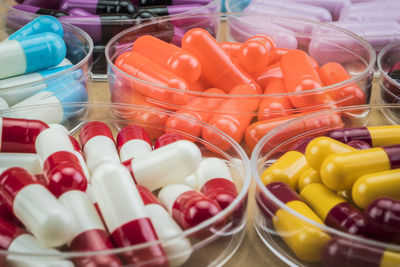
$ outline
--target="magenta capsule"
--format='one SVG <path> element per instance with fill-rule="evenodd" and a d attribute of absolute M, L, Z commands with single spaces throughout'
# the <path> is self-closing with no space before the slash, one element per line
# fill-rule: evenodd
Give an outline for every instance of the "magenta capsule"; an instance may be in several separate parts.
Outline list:
<path fill-rule="evenodd" d="M 123 165 L 114 163 L 105 163 L 98 167 L 93 174 L 92 179 L 92 188 L 103 218 L 110 233 L 110 237 L 116 247 L 126 247 L 159 240 L 150 219 L 147 214 L 142 200 L 129 172 Z M 158 244 L 154 244 L 145 246 L 141 249 L 128 250 L 121 253 L 122 258 L 126 264 L 130 264 L 134 266 L 169 266 L 163 248 Z"/>
<path fill-rule="evenodd" d="M 398 253 L 385 250 L 381 248 L 359 242 L 354 240 L 334 237 L 325 245 L 323 253 L 323 266 L 328 267 L 352 267 L 356 266 L 373 267 L 384 267 L 382 266 L 392 267 L 399 266 L 400 262 Z"/>
<path fill-rule="evenodd" d="M 166 133 L 162 135 L 161 135 L 156 141 L 154 145 L 154 149 L 156 149 L 164 146 L 177 141 L 183 139 L 182 136 L 179 135 L 174 133 Z"/>
<path fill-rule="evenodd" d="M 380 239 L 384 239 L 389 241 L 393 241 L 400 242 L 400 201 L 392 198 L 383 197 L 375 200 L 366 208 L 365 212 L 367 220 L 368 231 L 371 235 Z"/>
<path fill-rule="evenodd" d="M 79 251 L 89 251 L 91 252 L 112 249 L 114 248 L 110 240 L 107 232 L 96 210 L 89 197 L 83 192 L 77 190 L 73 190 L 65 193 L 58 199 L 63 205 L 71 213 L 76 224 L 72 238 L 68 245 L 70 250 L 74 252 Z M 77 266 L 94 266 L 98 267 L 105 266 L 115 267 L 122 266 L 122 264 L 117 256 L 112 254 L 105 253 L 91 256 L 76 257 L 72 258 Z"/>
<path fill-rule="evenodd" d="M 167 209 L 177 223 L 184 229 L 188 229 L 195 226 L 219 213 L 222 209 L 217 204 L 204 195 L 183 184 L 170 184 L 161 189 L 158 195 L 160 201 Z"/>
<path fill-rule="evenodd" d="M 79 134 L 80 141 L 83 148 L 87 166 L 90 172 L 93 173 L 95 169 L 99 166 L 104 163 L 110 162 L 115 163 L 120 163 L 120 160 L 113 136 L 109 127 L 105 124 L 101 122 L 97 121 L 93 121 L 85 124 L 82 128 Z"/>
<path fill-rule="evenodd" d="M 228 206 L 234 201 L 238 194 L 237 190 L 228 167 L 224 161 L 218 158 L 205 158 L 200 164 L 196 172 L 198 182 L 201 194 L 202 193 L 210 199 L 217 202 L 221 209 L 224 209 Z"/>
<path fill-rule="evenodd" d="M 2 218 L 0 218 L 0 229 L 1 227 L 0 236 L 0 248 L 11 253 L 0 257 L 0 266 L 34 266 L 49 267 L 53 266 L 70 267 L 74 265 L 70 262 L 65 260 L 61 260 L 61 253 L 54 249 L 47 248 L 40 243 L 36 238 L 18 226 L 6 221 Z M 26 257 L 10 254 L 14 252 L 21 253 L 53 254 L 54 256 L 50 258 L 46 256 L 46 259 L 35 259 L 35 257 Z M 57 259 L 59 255 L 60 259 Z"/>
<path fill-rule="evenodd" d="M 22 168 L 14 167 L 6 170 L 0 176 L 0 200 L 4 202 L 13 213 L 25 226 L 29 231 L 45 245 L 50 247 L 61 246 L 71 239 L 75 225 L 70 212 L 62 205 L 58 201 L 47 189 L 36 180 L 34 176 Z"/>
<path fill-rule="evenodd" d="M 124 162 L 128 160 L 149 152 L 152 151 L 152 143 L 149 135 L 145 129 L 137 125 L 128 125 L 122 129 L 118 134 L 116 139 L 117 143 L 117 147 L 121 161 Z"/>
<path fill-rule="evenodd" d="M 40 132 L 48 128 L 48 125 L 43 122 L 36 120 L 19 119 L 2 117 L 0 120 L 0 133 L 1 139 L 0 148 L 0 152 L 10 152 L 31 153 L 35 153 L 35 143 L 36 139 Z"/>

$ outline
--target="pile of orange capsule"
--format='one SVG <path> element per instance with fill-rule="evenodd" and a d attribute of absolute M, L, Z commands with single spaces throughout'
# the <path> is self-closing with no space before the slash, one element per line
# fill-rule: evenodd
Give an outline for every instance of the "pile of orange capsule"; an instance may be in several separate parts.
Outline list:
<path fill-rule="evenodd" d="M 243 43 L 218 42 L 204 29 L 197 28 L 188 31 L 183 37 L 181 47 L 170 44 L 149 35 L 139 37 L 132 45 L 132 49 L 119 55 L 114 63 L 117 68 L 130 75 L 117 75 L 115 83 L 111 84 L 113 101 L 167 109 L 202 121 L 214 126 L 227 134 L 240 144 L 243 140 L 249 149 L 253 149 L 258 141 L 275 126 L 306 113 L 336 106 L 366 104 L 366 94 L 355 84 L 348 84 L 328 90 L 318 89 L 348 80 L 352 77 L 341 64 L 334 62 L 329 62 L 320 67 L 317 62 L 302 50 L 290 50 L 278 48 L 273 38 L 262 34 L 250 38 Z M 147 123 L 165 126 L 199 137 L 225 150 L 230 148 L 227 141 L 199 126 L 195 127 L 186 120 L 182 121 L 177 118 L 159 117 L 150 117 L 143 114 L 132 115 L 136 121 L 139 117 Z"/>
<path fill-rule="evenodd" d="M 271 194 L 292 210 L 305 217 L 312 222 L 319 223 L 348 234 L 347 238 L 333 233 L 311 224 L 279 206 L 276 201 L 265 195 L 258 194 L 258 204 L 264 217 L 271 221 L 276 232 L 284 241 L 298 258 L 307 262 L 318 262 L 322 260 L 325 266 L 400 266 L 400 254 L 365 242 L 352 239 L 349 235 L 355 235 L 369 240 L 369 242 L 378 241 L 395 244 L 400 242 L 400 148 L 398 137 L 400 133 L 400 125 L 388 126 L 345 128 L 328 131 L 324 136 L 302 139 L 261 173 L 261 180 Z"/>

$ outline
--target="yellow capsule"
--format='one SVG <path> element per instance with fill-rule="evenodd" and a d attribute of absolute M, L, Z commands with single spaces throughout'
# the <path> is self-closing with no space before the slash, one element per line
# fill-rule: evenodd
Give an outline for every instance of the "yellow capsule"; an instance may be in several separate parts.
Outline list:
<path fill-rule="evenodd" d="M 400 131 L 400 125 L 389 125 L 387 126 L 381 126 L 367 127 L 371 137 L 373 147 L 377 147 L 391 145 L 399 144 L 400 142 L 400 137 L 399 139 Z"/>
<path fill-rule="evenodd" d="M 261 177 L 262 182 L 266 185 L 272 182 L 282 182 L 288 184 L 292 189 L 297 190 L 298 180 L 300 176 L 309 166 L 305 157 L 303 154 L 297 151 L 290 151 L 283 154 L 280 158 L 264 171 Z"/>
<path fill-rule="evenodd" d="M 374 200 L 380 197 L 391 197 L 400 200 L 400 169 L 394 169 L 394 170 L 379 172 L 366 175 L 362 176 L 356 180 L 353 186 L 352 191 L 352 196 L 353 200 L 357 206 L 364 209 Z"/>
<path fill-rule="evenodd" d="M 341 197 L 331 190 L 322 184 L 314 183 L 316 184 L 311 184 L 307 186 L 302 190 L 300 195 L 305 201 L 316 213 L 320 218 L 324 221 L 331 210 L 336 206 L 341 203 L 346 202 L 344 198 Z"/>
<path fill-rule="evenodd" d="M 400 254 L 395 252 L 393 252 L 386 250 L 383 254 L 380 263 L 379 267 L 393 267 L 400 266 Z"/>
<path fill-rule="evenodd" d="M 336 154 L 332 155 L 326 159 L 321 167 L 320 173 L 323 183 L 330 188 L 337 191 L 351 189 L 355 181 L 360 177 L 367 174 L 381 171 L 390 170 L 391 164 L 388 156 L 384 149 L 380 148 L 373 148 L 366 150 L 362 150 L 340 154 Z"/>
<path fill-rule="evenodd" d="M 303 172 L 300 176 L 298 182 L 298 189 L 300 193 L 303 189 L 305 187 L 310 184 L 315 183 L 322 183 L 319 172 L 312 168 L 309 168 Z"/>
<path fill-rule="evenodd" d="M 314 139 L 307 145 L 305 153 L 306 158 L 310 166 L 316 170 L 319 171 L 324 161 L 330 156 L 334 154 L 351 152 L 358 150 L 354 148 L 334 139 L 327 137 L 318 137 Z"/>
<path fill-rule="evenodd" d="M 322 260 L 323 250 L 325 244 L 330 240 L 330 236 L 327 234 L 320 228 L 310 224 L 283 209 L 279 209 L 275 214 L 273 220 L 273 224 L 276 231 L 295 254 L 301 259 L 308 262 L 317 262 Z M 296 200 L 286 203 L 286 205 L 297 212 L 314 221 L 323 224 L 316 214 L 302 201 Z"/>

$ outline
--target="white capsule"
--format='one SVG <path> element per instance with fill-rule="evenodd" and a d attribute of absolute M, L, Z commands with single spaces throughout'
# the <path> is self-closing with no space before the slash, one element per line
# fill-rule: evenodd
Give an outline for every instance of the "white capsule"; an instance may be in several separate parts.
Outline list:
<path fill-rule="evenodd" d="M 4 168 L 6 169 L 12 167 L 20 167 L 25 169 L 34 175 L 43 173 L 42 172 L 42 170 L 37 155 L 32 153 L 0 153 L 0 168 Z"/>
<path fill-rule="evenodd" d="M 201 161 L 201 151 L 194 143 L 184 140 L 181 140 L 167 145 L 135 158 L 131 162 L 132 171 L 137 183 L 146 187 L 151 191 L 158 189 L 166 185 L 178 182 L 182 180 L 187 176 L 195 172 Z"/>
<path fill-rule="evenodd" d="M 180 182 L 180 183 L 185 185 L 191 187 L 191 188 L 196 190 L 199 189 L 198 184 L 198 180 L 196 174 L 192 174 L 187 176 Z"/>
<path fill-rule="evenodd" d="M 95 198 L 98 202 L 98 205 L 109 232 L 111 233 L 116 229 L 125 224 L 134 220 L 148 217 L 144 209 L 144 204 L 127 168 L 120 164 L 111 163 L 107 163 L 98 167 L 92 175 L 92 187 Z"/>
<path fill-rule="evenodd" d="M 8 248 L 8 252 L 12 252 L 7 256 L 6 262 L 6 266 L 11 267 L 72 267 L 75 265 L 71 262 L 66 260 L 61 260 L 61 254 L 58 250 L 47 248 L 31 235 L 29 234 L 23 234 L 14 239 Z M 25 256 L 18 254 L 14 255 L 13 253 L 45 254 L 48 255 L 54 254 L 54 256 L 45 256 L 41 257 L 37 255 L 33 256 Z"/>
<path fill-rule="evenodd" d="M 202 161 L 199 166 L 196 172 L 197 177 L 199 185 L 199 189 L 200 188 L 207 182 L 215 178 L 224 178 L 228 180 L 233 182 L 232 177 L 230 171 L 228 167 L 222 159 L 212 157 L 211 158 L 207 158 Z"/>
<path fill-rule="evenodd" d="M 5 110 L 9 108 L 9 106 L 5 99 L 1 97 L 0 98 L 0 111 L 3 110 Z"/>

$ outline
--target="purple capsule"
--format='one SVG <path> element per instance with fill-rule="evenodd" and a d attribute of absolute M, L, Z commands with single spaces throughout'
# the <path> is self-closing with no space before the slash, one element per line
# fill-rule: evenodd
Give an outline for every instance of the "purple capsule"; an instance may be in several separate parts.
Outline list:
<path fill-rule="evenodd" d="M 244 13 L 249 13 L 271 15 L 269 14 L 276 15 L 295 17 L 300 17 L 309 19 L 313 19 L 318 21 L 325 22 L 332 21 L 332 17 L 330 13 L 327 9 L 310 5 L 297 3 L 292 1 L 286 1 L 264 0 L 254 0 L 245 8 Z"/>
<path fill-rule="evenodd" d="M 67 11 L 76 8 L 84 9 L 85 10 L 92 14 L 134 14 L 136 10 L 136 6 L 132 2 L 128 0 L 120 0 L 116 1 L 102 0 L 84 0 L 86 1 L 78 0 L 64 0 L 59 4 L 59 9 Z"/>
<path fill-rule="evenodd" d="M 296 2 L 297 2 L 320 7 L 324 8 L 330 11 L 334 20 L 338 20 L 340 13 L 342 9 L 351 5 L 352 4 L 351 0 L 291 0 L 289 1 Z"/>
<path fill-rule="evenodd" d="M 137 0 L 137 4 L 142 7 L 147 6 L 169 5 L 181 5 L 192 4 L 207 5 L 213 1 L 211 0 Z"/>
<path fill-rule="evenodd" d="M 373 9 L 371 10 L 355 11 L 343 13 L 340 17 L 340 21 L 354 21 L 363 22 L 376 21 L 395 20 L 399 22 L 400 22 L 400 13 L 398 9 L 380 10 L 375 10 Z"/>
<path fill-rule="evenodd" d="M 396 0 L 381 0 L 377 1 L 372 1 L 361 3 L 350 5 L 343 8 L 340 14 L 340 18 L 344 17 L 349 16 L 350 13 L 355 13 L 364 11 L 368 12 L 372 10 L 376 11 L 377 10 L 382 10 L 382 11 L 394 9 L 395 10 L 399 10 L 400 8 L 400 1 Z"/>
<path fill-rule="evenodd" d="M 48 15 L 53 16 L 57 18 L 63 16 L 67 16 L 69 15 L 68 12 L 62 11 L 63 10 L 58 10 L 43 8 L 38 7 L 29 5 L 21 4 L 17 4 L 19 5 L 14 5 L 13 8 L 18 10 L 30 13 L 41 15 Z"/>
<path fill-rule="evenodd" d="M 384 197 L 375 200 L 366 208 L 365 212 L 367 220 L 367 228 L 370 235 L 376 238 L 385 240 L 386 241 L 393 241 L 400 242 L 400 200 Z"/>
<path fill-rule="evenodd" d="M 385 251 L 381 248 L 359 242 L 351 239 L 347 239 L 335 237 L 333 237 L 330 241 L 326 243 L 324 248 L 323 255 L 323 266 L 326 267 L 380 267 L 385 265 L 380 265 Z M 400 262 L 397 262 L 397 267 L 400 263 Z"/>
<path fill-rule="evenodd" d="M 89 16 L 94 15 L 85 10 L 80 8 L 74 8 L 70 10 L 69 9 L 69 14 L 72 16 Z"/>
<path fill-rule="evenodd" d="M 167 6 L 156 6 L 142 7 L 138 9 L 138 12 L 143 11 L 149 11 L 157 15 L 158 16 L 164 16 L 173 15 L 190 12 L 194 11 L 204 6 L 197 4 L 187 4 L 187 5 Z"/>
<path fill-rule="evenodd" d="M 255 35 L 260 34 L 266 34 L 272 37 L 275 41 L 278 47 L 288 49 L 297 49 L 298 43 L 294 32 L 286 28 L 273 23 L 269 22 L 267 18 L 264 18 L 260 16 L 255 16 L 245 15 L 247 16 L 235 17 L 231 17 L 228 21 L 230 34 L 233 39 L 237 42 L 245 42 L 249 38 Z"/>
<path fill-rule="evenodd" d="M 45 8 L 54 9 L 58 9 L 59 5 L 59 3 L 62 1 L 60 0 L 26 0 L 22 1 L 18 1 L 18 3 L 23 3 L 24 5 L 28 5 L 40 7 Z"/>

